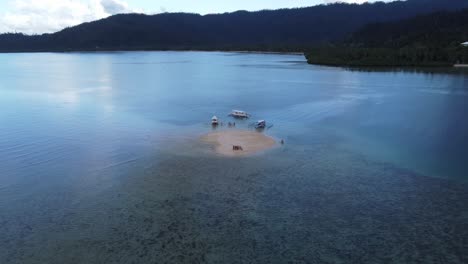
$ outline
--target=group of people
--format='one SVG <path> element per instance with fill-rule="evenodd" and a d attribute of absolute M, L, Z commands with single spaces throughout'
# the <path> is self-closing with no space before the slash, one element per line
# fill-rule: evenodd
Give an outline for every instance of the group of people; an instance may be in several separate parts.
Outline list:
<path fill-rule="evenodd" d="M 243 151 L 243 150 L 242 146 L 234 145 L 233 146 L 233 150 L 236 151 Z"/>
<path fill-rule="evenodd" d="M 228 127 L 235 127 L 236 125 L 236 124 L 234 121 L 233 123 L 229 122 L 228 123 Z"/>

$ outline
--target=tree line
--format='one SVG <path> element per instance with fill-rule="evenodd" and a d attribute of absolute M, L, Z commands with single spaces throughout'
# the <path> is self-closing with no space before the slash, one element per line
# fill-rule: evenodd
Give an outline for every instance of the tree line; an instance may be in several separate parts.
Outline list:
<path fill-rule="evenodd" d="M 350 37 L 343 41 L 311 48 L 306 54 L 309 63 L 318 64 L 352 66 L 451 66 L 458 63 L 463 64 L 468 63 L 468 48 L 461 45 L 462 42 L 468 41 L 468 8 L 460 11 L 448 12 L 437 12 L 395 22 L 377 23 L 369 24 L 356 32 Z"/>
<path fill-rule="evenodd" d="M 337 41 L 348 37 L 357 30 L 370 23 L 395 21 L 440 10 L 457 10 L 468 7 L 468 0 L 408 0 L 404 1 L 367 3 L 361 5 L 340 3 L 293 9 L 265 10 L 254 12 L 241 11 L 230 13 L 203 15 L 183 13 L 169 13 L 153 15 L 133 14 L 122 14 L 64 29 L 53 34 L 29 35 L 13 33 L 0 35 L 0 52 L 45 51 L 83 51 L 116 50 L 240 50 L 263 51 L 303 51 L 315 46 Z"/>

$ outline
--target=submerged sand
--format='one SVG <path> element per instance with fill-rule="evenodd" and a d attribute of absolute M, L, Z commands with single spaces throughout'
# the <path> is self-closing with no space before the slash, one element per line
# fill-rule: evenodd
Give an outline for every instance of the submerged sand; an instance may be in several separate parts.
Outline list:
<path fill-rule="evenodd" d="M 231 157 L 246 156 L 254 154 L 274 147 L 276 143 L 274 139 L 261 133 L 253 131 L 232 130 L 228 131 L 219 131 L 210 133 L 201 137 L 202 141 L 215 145 L 214 151 L 218 154 Z M 233 145 L 241 146 L 243 150 L 233 151 Z"/>

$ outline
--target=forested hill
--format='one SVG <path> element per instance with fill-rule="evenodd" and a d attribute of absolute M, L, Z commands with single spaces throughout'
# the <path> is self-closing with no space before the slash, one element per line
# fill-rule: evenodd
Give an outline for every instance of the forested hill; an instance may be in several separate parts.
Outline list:
<path fill-rule="evenodd" d="M 447 46 L 459 46 L 460 41 L 468 40 L 468 8 L 458 12 L 438 12 L 431 14 L 418 16 L 414 18 L 401 21 L 385 23 L 376 23 L 367 25 L 360 30 L 354 33 L 349 43 L 356 46 L 379 47 L 384 47 L 391 48 L 395 47 L 416 46 L 434 47 Z"/>
<path fill-rule="evenodd" d="M 367 25 L 355 33 L 346 41 L 332 45 L 326 45 L 312 49 L 306 56 L 309 63 L 333 65 L 362 66 L 448 66 L 459 63 L 468 63 L 468 48 L 461 46 L 462 42 L 468 41 L 468 8 L 461 11 L 449 12 L 438 12 L 428 15 L 423 15 L 397 22 L 378 23 Z"/>
<path fill-rule="evenodd" d="M 162 50 L 166 49 L 223 50 L 298 51 L 302 51 L 309 46 L 344 38 L 368 23 L 394 21 L 440 10 L 456 10 L 468 6 L 468 0 L 408 0 L 385 3 L 381 2 L 361 5 L 344 3 L 314 6 L 306 8 L 273 10 L 250 12 L 241 11 L 230 13 L 200 16 L 196 14 L 176 13 L 169 13 L 154 15 L 130 14 L 119 15 L 65 29 L 57 33 L 31 36 L 19 34 L 0 34 L 0 52 L 33 51 L 68 51 L 91 50 Z"/>

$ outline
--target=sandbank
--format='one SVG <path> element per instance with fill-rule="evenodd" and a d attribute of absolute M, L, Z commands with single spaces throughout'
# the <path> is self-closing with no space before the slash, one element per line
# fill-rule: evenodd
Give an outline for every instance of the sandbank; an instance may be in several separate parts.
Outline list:
<path fill-rule="evenodd" d="M 224 131 L 218 131 L 206 134 L 201 137 L 201 140 L 214 145 L 214 151 L 218 154 L 223 156 L 234 157 L 245 156 L 252 155 L 257 153 L 274 147 L 276 143 L 274 139 L 261 133 L 255 131 L 235 130 L 226 130 Z M 240 146 L 244 149 L 242 150 L 233 150 L 233 145 Z"/>

